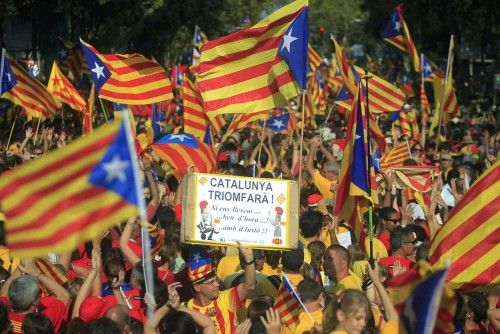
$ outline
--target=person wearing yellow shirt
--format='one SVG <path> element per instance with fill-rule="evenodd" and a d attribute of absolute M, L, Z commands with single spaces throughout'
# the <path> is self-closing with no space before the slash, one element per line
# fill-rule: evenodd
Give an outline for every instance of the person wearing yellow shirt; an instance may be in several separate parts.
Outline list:
<path fill-rule="evenodd" d="M 350 261 L 350 254 L 344 247 L 333 243 L 326 251 L 323 265 L 325 273 L 328 277 L 330 282 L 336 284 L 331 286 L 329 290 L 334 291 L 338 297 L 347 289 L 352 289 L 361 291 L 361 283 L 357 275 L 350 271 L 349 267 Z"/>
<path fill-rule="evenodd" d="M 336 334 L 361 334 L 367 325 L 370 313 L 370 303 L 366 296 L 362 292 L 357 290 L 347 289 L 339 299 L 333 299 L 326 305 L 323 318 L 323 333 Z"/>
<path fill-rule="evenodd" d="M 305 167 L 312 177 L 313 183 L 325 199 L 333 199 L 334 195 L 332 191 L 333 186 L 337 183 L 340 167 L 336 159 L 322 144 L 320 136 L 316 136 L 310 140 L 310 148 Z M 327 157 L 328 161 L 323 164 L 322 173 L 314 168 L 314 162 L 318 151 L 320 151 Z"/>
<path fill-rule="evenodd" d="M 284 329 L 283 334 L 300 334 L 311 331 L 315 325 L 321 325 L 323 320 L 323 316 L 324 300 L 321 286 L 314 280 L 310 278 L 306 278 L 298 284 L 297 289 L 299 295 L 304 305 L 308 312 L 302 309 L 301 313 L 299 315 L 299 320 L 297 325 L 292 331 L 286 327 Z"/>
<path fill-rule="evenodd" d="M 244 303 L 250 293 L 255 290 L 256 285 L 255 272 L 255 261 L 253 257 L 252 249 L 243 246 L 238 241 L 238 248 L 245 262 L 245 269 L 243 282 L 232 288 L 224 291 L 220 291 L 220 281 L 213 269 L 211 260 L 205 248 L 198 246 L 193 246 L 190 250 L 190 254 L 188 266 L 188 275 L 193 285 L 195 297 L 186 303 L 186 307 L 211 317 L 214 322 L 216 333 L 228 334 L 235 332 L 235 326 L 236 312 Z"/>
<path fill-rule="evenodd" d="M 304 247 L 304 262 L 310 264 L 311 262 L 311 254 L 307 248 L 308 244 L 311 242 L 318 240 L 320 235 L 323 224 L 323 215 L 318 211 L 312 210 L 308 210 L 302 214 L 300 218 L 299 223 L 300 232 L 299 239 L 302 243 Z"/>

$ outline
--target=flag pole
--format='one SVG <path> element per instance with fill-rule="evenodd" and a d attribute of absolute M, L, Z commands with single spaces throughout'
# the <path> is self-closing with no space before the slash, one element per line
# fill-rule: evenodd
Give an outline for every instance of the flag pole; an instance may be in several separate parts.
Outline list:
<path fill-rule="evenodd" d="M 302 93 L 301 122 L 302 122 L 300 139 L 299 154 L 299 167 L 298 188 L 298 197 L 300 198 L 301 187 L 303 162 L 302 152 L 303 150 L 303 143 L 305 124 L 305 100 L 307 92 L 304 88 Z"/>
<path fill-rule="evenodd" d="M 260 161 L 262 149 L 264 141 L 266 127 L 267 121 L 267 119 L 269 115 L 269 110 L 266 114 L 266 118 L 264 120 L 262 131 L 261 139 L 260 144 L 258 156 L 256 164 L 257 163 L 261 162 Z M 266 166 L 261 166 L 261 168 L 265 167 Z"/>
<path fill-rule="evenodd" d="M 11 129 L 8 139 L 6 147 L 7 149 L 8 150 L 11 140 L 13 132 L 15 125 L 16 122 L 19 114 L 18 107 L 17 106 L 15 107 L 14 108 L 15 115 L 14 120 Z M 18 112 L 16 112 L 17 110 Z"/>
<path fill-rule="evenodd" d="M 41 121 L 41 115 L 39 115 L 37 126 L 34 136 L 34 143 L 36 143 L 39 129 Z"/>
<path fill-rule="evenodd" d="M 373 249 L 373 237 L 374 239 L 373 230 L 373 205 L 372 201 L 371 180 L 371 167 L 370 169 L 371 161 L 371 147 L 370 142 L 368 142 L 367 153 L 367 174 L 368 196 L 369 196 L 368 203 L 368 213 L 369 247 L 369 260 L 372 268 L 374 264 Z M 364 73 L 366 92 L 366 108 L 365 112 L 366 122 L 366 132 L 370 131 L 369 130 L 370 113 L 369 106 L 369 80 L 370 76 L 365 68 Z M 360 84 L 362 90 L 362 84 Z"/>
<path fill-rule="evenodd" d="M 438 120 L 438 127 L 436 132 L 435 149 L 434 153 L 435 157 L 437 155 L 440 137 L 442 120 L 444 111 L 444 103 L 445 91 L 446 85 L 448 81 L 448 77 L 450 69 L 451 64 L 450 63 L 451 56 L 453 51 L 453 41 L 454 37 L 455 36 L 451 35 L 450 40 L 448 56 L 447 63 L 446 72 L 443 84 L 443 88 L 439 111 Z"/>
<path fill-rule="evenodd" d="M 147 222 L 146 205 L 145 205 L 143 193 L 137 177 L 139 171 L 138 162 L 138 158 L 136 153 L 132 135 L 132 131 L 130 121 L 130 117 L 128 112 L 122 112 L 122 121 L 124 123 L 128 147 L 131 158 L 132 168 L 135 178 L 135 190 L 139 208 L 139 217 L 142 222 Z M 142 263 L 144 272 L 146 292 L 150 293 L 154 297 L 154 292 L 153 269 L 149 236 L 148 228 L 143 224 L 141 224 L 142 257 Z M 153 305 L 147 304 L 147 314 L 148 318 L 152 318 L 154 311 Z"/>
<path fill-rule="evenodd" d="M 106 111 L 104 105 L 104 104 L 101 98 L 99 96 L 98 98 L 100 102 L 101 108 L 103 112 L 105 119 L 106 123 L 108 123 L 109 122 Z"/>
<path fill-rule="evenodd" d="M 228 136 L 227 134 L 229 134 L 229 129 L 230 131 L 231 127 L 234 122 L 237 115 L 238 114 L 234 113 L 230 123 L 225 134 L 222 136 L 220 140 L 221 144 L 224 143 Z"/>
<path fill-rule="evenodd" d="M 300 298 L 296 298 L 304 310 L 305 312 L 309 317 L 311 321 L 315 324 L 316 324 L 316 322 L 305 305 L 302 301 L 300 297 L 297 292 L 293 291 L 298 295 L 296 296 Z M 293 288 L 295 288 L 290 281 L 287 276 L 284 272 L 282 272 L 283 278 L 283 280 L 286 280 L 287 284 L 294 290 L 296 290 Z"/>

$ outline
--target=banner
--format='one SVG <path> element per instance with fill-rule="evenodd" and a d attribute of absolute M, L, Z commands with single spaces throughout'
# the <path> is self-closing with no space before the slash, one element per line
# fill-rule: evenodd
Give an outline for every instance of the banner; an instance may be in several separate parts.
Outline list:
<path fill-rule="evenodd" d="M 237 240 L 254 248 L 279 249 L 289 249 L 297 247 L 298 237 L 298 207 L 290 203 L 298 203 L 298 187 L 295 181 L 194 173 L 186 174 L 187 179 L 183 193 L 183 208 L 181 238 L 183 242 L 213 245 L 234 245 Z"/>

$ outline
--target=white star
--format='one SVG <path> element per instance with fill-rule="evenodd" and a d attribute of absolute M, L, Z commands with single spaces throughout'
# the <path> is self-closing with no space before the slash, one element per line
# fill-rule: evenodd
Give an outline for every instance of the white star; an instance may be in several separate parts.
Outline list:
<path fill-rule="evenodd" d="M 7 77 L 7 79 L 10 83 L 11 79 L 11 73 L 6 73 Z"/>
<path fill-rule="evenodd" d="M 201 259 L 201 257 L 199 253 L 194 253 L 193 255 L 193 259 L 191 259 L 197 262 Z"/>
<path fill-rule="evenodd" d="M 183 134 L 177 135 L 179 134 L 173 134 L 175 135 L 171 135 L 170 138 L 172 140 L 177 139 L 181 142 L 185 142 L 183 141 L 190 138 Z"/>
<path fill-rule="evenodd" d="M 129 162 L 124 160 L 120 160 L 120 157 L 117 155 L 115 155 L 112 160 L 112 161 L 105 163 L 103 167 L 106 172 L 106 177 L 105 181 L 109 183 L 115 179 L 117 179 L 121 182 L 125 182 L 127 178 L 125 173 L 124 170 L 129 166 Z"/>
<path fill-rule="evenodd" d="M 67 52 L 63 49 L 61 49 L 58 54 L 59 54 L 60 58 L 65 58 L 67 56 Z"/>
<path fill-rule="evenodd" d="M 399 32 L 401 28 L 400 22 L 398 21 L 394 21 L 394 25 L 395 25 L 394 29 Z"/>
<path fill-rule="evenodd" d="M 424 66 L 424 72 L 428 72 L 426 73 L 432 72 L 432 68 L 427 62 Z"/>
<path fill-rule="evenodd" d="M 282 51 L 285 47 L 290 54 L 291 43 L 298 39 L 297 37 L 292 36 L 292 33 L 293 27 L 292 27 L 289 32 L 288 34 L 283 36 L 283 45 L 281 49 Z"/>
<path fill-rule="evenodd" d="M 283 121 L 281 120 L 276 119 L 274 120 L 272 125 L 277 128 L 279 129 L 283 127 L 284 127 Z"/>
<path fill-rule="evenodd" d="M 95 73 L 98 80 L 101 76 L 105 77 L 104 72 L 104 66 L 99 66 L 97 62 L 95 62 L 95 69 L 94 67 L 91 71 Z"/>
<path fill-rule="evenodd" d="M 361 136 L 356 134 L 356 136 L 355 140 L 357 140 L 361 138 Z"/>

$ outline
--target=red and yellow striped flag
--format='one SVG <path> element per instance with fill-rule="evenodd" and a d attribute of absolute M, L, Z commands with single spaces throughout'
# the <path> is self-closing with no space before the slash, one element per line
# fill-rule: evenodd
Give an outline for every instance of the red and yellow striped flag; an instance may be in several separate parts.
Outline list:
<path fill-rule="evenodd" d="M 47 90 L 53 94 L 57 98 L 62 102 L 68 104 L 72 109 L 84 112 L 88 106 L 84 100 L 68 79 L 63 75 L 56 62 L 54 61 L 50 76 L 47 86 Z"/>
<path fill-rule="evenodd" d="M 274 307 L 278 312 L 281 320 L 288 330 L 293 331 L 299 322 L 299 315 L 301 310 L 300 299 L 292 284 L 284 273 L 282 275 L 282 283 L 279 288 L 277 292 Z"/>
<path fill-rule="evenodd" d="M 115 102 L 133 105 L 139 105 L 150 104 L 159 102 L 169 100 L 173 97 L 170 80 L 162 67 L 155 61 L 147 58 L 139 54 L 102 54 L 91 45 L 81 40 L 82 48 L 94 82 L 100 98 Z"/>
<path fill-rule="evenodd" d="M 151 145 L 151 146 L 154 151 L 160 158 L 162 160 L 166 162 L 175 170 L 182 174 L 186 172 L 187 167 L 194 165 L 200 173 L 210 173 L 214 171 L 216 166 L 216 154 L 211 145 L 206 144 L 200 140 L 196 140 L 197 144 L 197 148 L 187 145 L 179 143 L 161 143 L 157 142 Z M 182 134 L 174 136 L 183 136 Z"/>
<path fill-rule="evenodd" d="M 327 86 L 332 90 L 333 94 L 337 94 L 343 84 L 343 80 L 341 75 L 339 71 L 337 71 L 337 65 L 336 58 L 332 57 L 331 61 L 331 65 L 328 69 L 327 76 Z"/>
<path fill-rule="evenodd" d="M 54 151 L 39 159 L 17 168 L 0 179 L 0 198 L 7 220 L 5 225 L 8 247 L 16 256 L 25 257 L 44 256 L 48 253 L 74 249 L 80 244 L 97 236 L 110 227 L 138 213 L 138 199 L 136 189 L 137 177 L 134 172 L 133 148 L 129 147 L 127 137 L 129 135 L 124 122 L 117 122 L 101 127 L 91 135 L 79 139 L 61 149 Z"/>
<path fill-rule="evenodd" d="M 272 109 L 277 106 L 285 104 L 287 100 L 298 95 L 303 90 L 294 78 L 287 63 L 279 57 L 279 47 L 283 40 L 283 36 L 293 22 L 304 11 L 308 1 L 300 0 L 291 3 L 279 9 L 266 18 L 250 28 L 238 31 L 218 39 L 210 41 L 202 45 L 200 61 L 197 77 L 197 82 L 203 99 L 205 111 L 209 116 L 228 113 L 250 113 Z"/>
<path fill-rule="evenodd" d="M 352 96 L 355 96 L 357 93 L 357 84 L 356 80 L 355 75 L 351 66 L 349 60 L 345 54 L 343 49 L 334 38 L 333 40 L 337 63 L 344 85 Z M 351 102 L 349 106 L 353 105 L 351 100 Z"/>
<path fill-rule="evenodd" d="M 410 138 L 412 134 L 411 129 L 411 127 L 408 115 L 405 111 L 400 111 L 399 114 L 399 120 L 401 128 L 401 131 L 403 135 L 407 136 L 407 138 Z"/>
<path fill-rule="evenodd" d="M 313 49 L 311 45 L 308 45 L 308 64 L 310 68 L 310 71 L 313 72 L 321 65 L 322 61 L 322 60 L 318 53 Z"/>
<path fill-rule="evenodd" d="M 205 114 L 203 111 L 201 96 L 195 84 L 186 76 L 182 85 L 184 114 L 184 132 L 193 136 L 199 139 L 203 139 L 206 131 L 208 122 Z"/>
<path fill-rule="evenodd" d="M 1 96 L 24 108 L 27 114 L 36 118 L 45 117 L 49 117 L 57 111 L 61 107 L 61 103 L 53 97 L 53 95 L 45 88 L 43 84 L 34 78 L 2 49 L 2 56 L 0 60 L 2 64 L 2 75 L 7 77 L 6 82 L 10 89 L 3 91 L 4 86 L 0 88 Z M 0 78 L 0 82 L 4 83 L 3 78 Z"/>
<path fill-rule="evenodd" d="M 485 172 L 481 176 L 467 192 L 452 210 L 449 218 L 437 233 L 432 241 L 429 253 L 429 259 L 434 268 L 441 266 L 447 261 L 451 261 L 450 271 L 447 280 L 453 289 L 466 290 L 478 287 L 483 287 L 500 283 L 500 264 L 499 260 L 500 244 L 500 162 L 497 162 Z"/>
<path fill-rule="evenodd" d="M 421 109 L 430 114 L 430 107 L 427 96 L 426 94 L 424 81 L 423 80 L 420 86 L 420 101 Z"/>
<path fill-rule="evenodd" d="M 93 115 L 95 99 L 95 86 L 96 85 L 92 84 L 88 99 L 87 108 L 84 112 L 83 121 L 83 133 L 85 134 L 89 134 L 93 132 Z"/>
<path fill-rule="evenodd" d="M 402 166 L 403 162 L 407 159 L 411 158 L 407 142 L 402 142 L 385 154 L 383 154 L 380 160 L 380 165 L 382 169 L 395 166 Z"/>
<path fill-rule="evenodd" d="M 266 119 L 268 114 L 267 110 L 254 113 L 246 114 L 240 114 L 235 116 L 229 127 L 227 131 L 224 135 L 221 141 L 223 142 L 229 137 L 236 131 L 243 128 L 252 126 L 254 122 Z"/>

